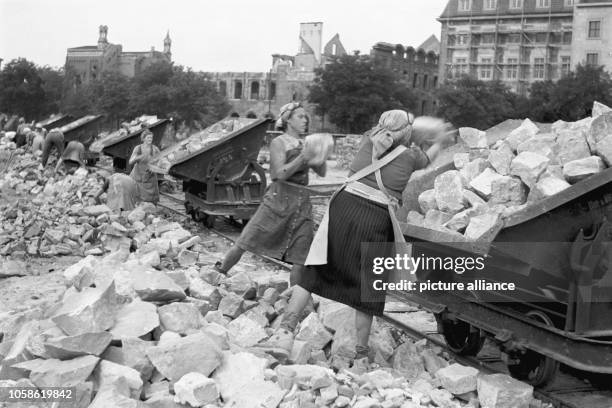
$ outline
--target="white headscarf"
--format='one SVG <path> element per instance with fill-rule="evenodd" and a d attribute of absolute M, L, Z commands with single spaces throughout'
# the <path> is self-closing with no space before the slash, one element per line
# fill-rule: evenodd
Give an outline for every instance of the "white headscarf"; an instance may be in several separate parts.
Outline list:
<path fill-rule="evenodd" d="M 373 144 L 373 160 L 377 159 L 392 146 L 402 143 L 406 144 L 409 142 L 412 130 L 412 124 L 414 120 L 413 115 L 402 110 L 391 110 L 383 113 L 380 118 L 378 124 L 371 131 L 369 137 Z"/>

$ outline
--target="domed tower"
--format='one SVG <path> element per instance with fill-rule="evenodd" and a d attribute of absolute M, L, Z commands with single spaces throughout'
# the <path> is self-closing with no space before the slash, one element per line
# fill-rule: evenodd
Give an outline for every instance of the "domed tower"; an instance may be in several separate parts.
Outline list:
<path fill-rule="evenodd" d="M 167 55 L 169 60 L 171 60 L 171 43 L 172 43 L 171 39 L 169 35 L 169 31 L 168 29 L 167 34 L 164 40 L 164 54 Z"/>

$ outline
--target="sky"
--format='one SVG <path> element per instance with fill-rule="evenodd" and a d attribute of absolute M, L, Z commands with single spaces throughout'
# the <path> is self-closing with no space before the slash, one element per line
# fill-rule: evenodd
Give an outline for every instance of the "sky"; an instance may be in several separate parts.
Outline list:
<path fill-rule="evenodd" d="M 66 48 L 97 44 L 99 25 L 108 25 L 108 42 L 122 45 L 124 51 L 163 50 L 163 40 L 168 29 L 172 40 L 172 58 L 175 63 L 203 71 L 263 72 L 271 69 L 272 53 L 294 55 L 298 52 L 299 22 L 323 22 L 323 46 L 337 32 L 348 53 L 357 50 L 366 55 L 376 42 L 400 43 L 417 47 L 433 33 L 440 39 L 440 24 L 436 19 L 442 12 L 448 0 L 304 0 L 300 2 L 288 0 L 17 0 L 0 0 L 0 56 L 4 63 L 21 56 L 38 64 L 59 67 L 65 63 Z"/>

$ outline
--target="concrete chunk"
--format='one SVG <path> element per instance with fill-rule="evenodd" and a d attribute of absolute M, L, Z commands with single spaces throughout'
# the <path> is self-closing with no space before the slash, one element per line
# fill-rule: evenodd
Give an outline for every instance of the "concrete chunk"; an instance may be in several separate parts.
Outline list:
<path fill-rule="evenodd" d="M 528 119 L 525 119 L 519 127 L 510 132 L 506 140 L 512 149 L 513 151 L 517 151 L 518 145 L 534 136 L 539 132 L 539 128 L 532 122 Z"/>
<path fill-rule="evenodd" d="M 606 113 L 612 113 L 612 108 L 608 107 L 608 106 L 597 101 L 594 101 L 592 109 L 592 113 L 591 117 L 594 119 Z"/>
<path fill-rule="evenodd" d="M 128 385 L 130 392 L 130 397 L 135 399 L 139 397 L 143 387 L 143 382 L 139 372 L 129 367 L 109 361 L 101 360 L 95 369 L 93 375 L 95 389 L 102 389 L 109 386 L 116 380 L 120 379 Z"/>
<path fill-rule="evenodd" d="M 486 148 L 488 145 L 486 136 L 486 132 L 474 128 L 468 127 L 462 127 L 458 129 L 459 131 L 459 137 L 466 143 L 469 148 Z"/>
<path fill-rule="evenodd" d="M 459 212 L 464 208 L 463 193 L 463 187 L 462 178 L 459 172 L 455 170 L 451 170 L 437 176 L 434 183 L 434 194 L 437 206 L 437 208 L 441 211 L 453 214 Z M 465 167 L 462 171 L 466 169 Z"/>
<path fill-rule="evenodd" d="M 332 335 L 325 327 L 316 313 L 310 313 L 302 322 L 295 340 L 307 341 L 306 342 L 310 343 L 313 350 L 323 349 L 332 339 Z"/>
<path fill-rule="evenodd" d="M 550 197 L 555 195 L 562 191 L 571 186 L 571 185 L 564 180 L 556 177 L 542 177 L 535 186 L 530 192 L 529 199 L 538 200 Z"/>
<path fill-rule="evenodd" d="M 175 302 L 170 304 L 159 307 L 157 310 L 159 317 L 160 323 L 164 330 L 168 330 L 182 334 L 186 334 L 191 330 L 198 330 L 202 325 L 203 317 L 195 306 L 190 303 Z"/>
<path fill-rule="evenodd" d="M 569 162 L 591 156 L 591 152 L 588 143 L 582 131 L 563 130 L 558 133 L 557 140 L 559 147 L 558 159 L 560 164 L 564 165 Z"/>
<path fill-rule="evenodd" d="M 421 193 L 418 197 L 418 202 L 422 212 L 424 215 L 428 211 L 433 209 L 438 210 L 435 194 L 435 189 L 430 189 L 432 190 L 427 190 Z"/>
<path fill-rule="evenodd" d="M 147 301 L 170 301 L 183 300 L 186 296 L 184 291 L 170 278 L 164 272 L 151 270 L 147 271 L 137 271 L 134 275 L 134 289 L 140 298 Z"/>
<path fill-rule="evenodd" d="M 244 312 L 244 302 L 243 298 L 233 293 L 228 293 L 228 295 L 224 296 L 221 300 L 219 304 L 218 310 L 222 312 L 223 315 L 233 319 L 237 318 L 240 314 Z"/>
<path fill-rule="evenodd" d="M 464 234 L 465 237 L 470 240 L 476 241 L 485 237 L 499 229 L 501 225 L 500 215 L 496 213 L 488 213 L 482 215 L 476 216 L 471 219 L 469 224 Z"/>
<path fill-rule="evenodd" d="M 463 182 L 464 186 L 468 186 L 470 182 L 484 171 L 485 169 L 490 167 L 490 163 L 486 160 L 482 158 L 478 158 L 473 160 L 468 163 L 459 171 Z"/>
<path fill-rule="evenodd" d="M 491 150 L 488 160 L 491 165 L 496 172 L 502 175 L 507 175 L 510 173 L 510 169 L 511 163 L 515 156 L 513 151 L 509 143 L 503 140 L 496 149 Z"/>
<path fill-rule="evenodd" d="M 440 381 L 443 388 L 456 395 L 465 393 L 476 390 L 477 386 L 477 378 L 479 371 L 473 367 L 469 367 L 458 364 L 453 364 L 449 366 L 438 370 L 435 375 Z"/>
<path fill-rule="evenodd" d="M 488 199 L 491 197 L 492 189 L 491 189 L 493 181 L 502 177 L 504 177 L 488 167 L 478 176 L 471 181 L 469 185 L 472 189 L 482 197 Z"/>
<path fill-rule="evenodd" d="M 53 359 L 44 360 L 40 359 L 32 360 L 14 365 L 13 367 L 26 370 L 30 372 L 30 380 L 38 387 L 66 387 L 75 386 L 85 381 L 93 371 L 99 361 L 98 357 L 87 355 L 64 361 Z"/>
<path fill-rule="evenodd" d="M 85 355 L 93 355 L 98 356 L 103 353 L 110 343 L 112 339 L 111 333 L 107 332 L 98 332 L 96 333 L 87 333 L 75 336 L 66 336 L 49 338 L 44 344 L 46 353 L 50 358 L 54 358 L 62 360 L 66 360 Z"/>
<path fill-rule="evenodd" d="M 529 408 L 531 402 L 533 398 L 533 387 L 504 374 L 480 375 L 477 380 L 477 388 L 479 400 L 483 407 L 490 408 Z"/>
<path fill-rule="evenodd" d="M 525 202 L 527 194 L 525 186 L 520 179 L 515 177 L 503 176 L 504 177 L 493 180 L 491 187 L 491 197 L 490 202 L 495 204 L 496 203 L 510 205 L 520 205 Z"/>
<path fill-rule="evenodd" d="M 209 404 L 215 403 L 219 396 L 216 384 L 214 380 L 207 377 L 200 373 L 194 372 L 185 375 L 178 381 L 174 384 L 174 390 L 177 401 L 184 404 L 188 404 L 194 407 L 200 407 Z"/>
<path fill-rule="evenodd" d="M 563 173 L 566 180 L 572 184 L 605 170 L 605 166 L 601 158 L 597 156 L 592 156 L 587 158 L 577 160 L 567 163 L 563 167 Z"/>
<path fill-rule="evenodd" d="M 236 344 L 242 347 L 251 347 L 268 336 L 264 328 L 253 320 L 243 314 L 228 324 L 228 329 L 231 341 Z"/>
<path fill-rule="evenodd" d="M 530 152 L 522 152 L 516 156 L 511 165 L 511 175 L 517 176 L 530 188 L 536 184 L 541 174 L 543 173 L 550 162 L 550 160 L 545 156 Z"/>
<path fill-rule="evenodd" d="M 222 353 L 215 342 L 203 333 L 195 333 L 161 346 L 152 347 L 147 351 L 147 355 L 157 370 L 164 376 L 172 381 L 176 381 L 189 372 L 198 372 L 207 376 L 221 364 L 222 360 Z"/>
<path fill-rule="evenodd" d="M 134 299 L 132 302 L 121 307 L 117 313 L 116 322 L 110 330 L 114 339 L 118 340 L 122 337 L 140 337 L 150 332 L 159 326 L 160 322 L 156 308 L 154 304 L 148 302 L 144 302 L 139 299 Z"/>
<path fill-rule="evenodd" d="M 453 157 L 454 167 L 458 170 L 462 169 L 470 160 L 470 154 L 468 153 L 455 153 Z"/>

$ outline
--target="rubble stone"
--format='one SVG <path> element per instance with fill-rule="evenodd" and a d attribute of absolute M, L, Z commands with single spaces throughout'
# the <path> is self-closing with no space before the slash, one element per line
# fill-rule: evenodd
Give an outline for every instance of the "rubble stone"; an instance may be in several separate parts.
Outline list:
<path fill-rule="evenodd" d="M 244 408 L 275 407 L 280 403 L 286 393 L 276 384 L 265 380 L 264 371 L 267 365 L 266 360 L 258 357 L 250 353 L 241 352 L 236 354 L 226 353 L 223 359 L 223 363 L 214 373 L 213 378 L 217 384 L 221 397 L 227 406 L 231 406 Z"/>
<path fill-rule="evenodd" d="M 109 361 L 132 368 L 139 372 L 143 381 L 148 381 L 152 376 L 154 368 L 146 353 L 150 348 L 156 345 L 152 342 L 145 341 L 137 338 L 129 338 L 125 337 L 121 339 L 121 347 L 109 346 L 102 356 L 103 359 Z"/>
<path fill-rule="evenodd" d="M 219 304 L 218 310 L 221 311 L 223 315 L 228 317 L 231 319 L 236 319 L 244 310 L 244 302 L 243 298 L 233 293 L 229 293 L 228 295 L 224 296 L 221 300 Z"/>
<path fill-rule="evenodd" d="M 511 165 L 511 175 L 517 176 L 530 188 L 534 186 L 543 172 L 544 172 L 550 161 L 547 157 L 531 152 L 522 152 L 516 156 Z"/>
<path fill-rule="evenodd" d="M 307 364 L 311 356 L 312 348 L 311 344 L 305 341 L 295 340 L 289 357 L 289 361 L 294 364 Z"/>
<path fill-rule="evenodd" d="M 48 338 L 44 344 L 46 355 L 53 359 L 66 360 L 85 355 L 89 355 L 100 356 L 108 346 L 112 339 L 112 335 L 107 332 L 98 332 L 96 333 L 87 333 L 75 336 L 67 336 Z"/>
<path fill-rule="evenodd" d="M 241 315 L 229 323 L 227 329 L 228 329 L 231 341 L 243 347 L 251 347 L 268 336 L 265 330 L 258 323 L 244 315 Z"/>
<path fill-rule="evenodd" d="M 225 280 L 225 285 L 228 291 L 232 292 L 241 296 L 244 296 L 248 291 L 252 294 L 247 298 L 253 299 L 257 292 L 257 287 L 256 283 L 252 280 L 246 272 L 239 272 Z"/>
<path fill-rule="evenodd" d="M 482 158 L 476 158 L 464 166 L 459 172 L 464 186 L 468 186 L 470 182 L 484 171 L 485 169 L 490 167 L 490 163 L 486 160 Z"/>
<path fill-rule="evenodd" d="M 295 339 L 308 342 L 311 346 L 313 350 L 323 349 L 332 339 L 332 335 L 325 327 L 316 313 L 311 313 L 303 320 Z"/>
<path fill-rule="evenodd" d="M 195 333 L 174 341 L 168 344 L 151 348 L 147 351 L 147 355 L 157 370 L 164 376 L 172 381 L 176 381 L 189 372 L 198 372 L 207 376 L 221 364 L 223 356 L 221 351 L 213 340 L 203 333 Z"/>
<path fill-rule="evenodd" d="M 489 213 L 473 217 L 468 225 L 464 234 L 465 237 L 470 240 L 476 241 L 480 239 L 494 231 L 500 228 L 501 224 L 500 218 L 499 214 L 495 213 Z"/>
<path fill-rule="evenodd" d="M 425 215 L 423 225 L 426 228 L 437 229 L 446 223 L 451 219 L 453 215 L 448 213 L 443 212 L 438 210 L 429 210 Z"/>
<path fill-rule="evenodd" d="M 114 282 L 112 282 L 106 287 L 86 288 L 80 292 L 76 292 L 66 293 L 61 306 L 57 311 L 52 318 L 53 322 L 67 334 L 72 336 L 82 334 L 107 330 L 113 326 L 115 321 L 115 314 L 118 307 Z"/>
<path fill-rule="evenodd" d="M 109 361 L 101 360 L 93 372 L 94 384 L 98 390 L 109 386 L 116 380 L 120 379 L 128 385 L 131 398 L 138 398 L 142 390 L 143 382 L 139 372 L 127 366 L 122 365 Z"/>
<path fill-rule="evenodd" d="M 423 226 L 424 220 L 424 215 L 419 213 L 419 212 L 411 210 L 412 211 L 409 211 L 407 216 L 406 223 L 419 226 Z"/>
<path fill-rule="evenodd" d="M 435 195 L 435 189 L 426 190 L 418 196 L 418 200 L 421 210 L 424 214 L 433 209 L 437 210 L 437 203 Z"/>
<path fill-rule="evenodd" d="M 533 137 L 539 132 L 539 128 L 532 122 L 528 119 L 525 119 L 519 127 L 510 132 L 506 140 L 512 149 L 513 151 L 517 151 L 518 145 L 523 142 Z"/>
<path fill-rule="evenodd" d="M 558 133 L 557 140 L 559 147 L 558 157 L 560 165 L 564 165 L 569 162 L 591 156 L 591 152 L 589 146 L 583 133 L 579 131 L 567 130 L 563 130 Z"/>
<path fill-rule="evenodd" d="M 491 188 L 493 181 L 502 177 L 504 177 L 488 167 L 479 175 L 472 180 L 469 185 L 472 189 L 482 197 L 488 200 L 491 196 L 492 189 Z"/>
<path fill-rule="evenodd" d="M 528 408 L 533 398 L 533 387 L 504 374 L 493 374 L 489 375 L 482 375 L 477 378 L 477 389 L 480 402 L 484 408 Z"/>
<path fill-rule="evenodd" d="M 477 386 L 477 378 L 479 371 L 473 367 L 469 367 L 458 364 L 455 363 L 447 367 L 438 370 L 435 375 L 440 380 L 442 387 L 454 394 L 463 394 L 471 391 L 475 391 Z"/>
<path fill-rule="evenodd" d="M 116 322 L 110 330 L 114 339 L 119 339 L 122 337 L 140 337 L 150 332 L 159 326 L 160 322 L 157 310 L 154 304 L 148 302 L 144 302 L 138 299 L 134 299 L 131 303 L 122 306 L 118 311 L 116 317 Z"/>
<path fill-rule="evenodd" d="M 464 199 L 468 204 L 471 207 L 477 207 L 477 206 L 486 204 L 486 202 L 475 193 L 469 190 L 465 189 L 463 191 L 463 195 Z"/>
<path fill-rule="evenodd" d="M 87 355 L 64 361 L 53 359 L 37 359 L 15 364 L 15 368 L 26 370 L 30 372 L 29 379 L 38 387 L 66 387 L 75 386 L 85 381 L 93 371 L 99 361 L 98 357 Z"/>
<path fill-rule="evenodd" d="M 210 284 L 199 278 L 189 277 L 189 286 L 188 290 L 190 295 L 195 298 L 209 302 L 212 309 L 215 310 L 218 308 L 222 298 L 218 288 Z"/>
<path fill-rule="evenodd" d="M 93 217 L 97 217 L 103 214 L 108 214 L 112 212 L 112 211 L 107 205 L 103 204 L 99 205 L 98 205 L 86 207 L 82 210 L 85 215 Z"/>
<path fill-rule="evenodd" d="M 515 177 L 503 176 L 492 181 L 491 186 L 491 197 L 490 202 L 511 205 L 520 205 L 525 202 L 527 194 L 525 187 L 521 180 Z"/>
<path fill-rule="evenodd" d="M 594 101 L 592 109 L 592 118 L 594 119 L 604 114 L 608 113 L 612 113 L 612 108 L 609 107 L 597 101 Z"/>
<path fill-rule="evenodd" d="M 193 372 L 185 375 L 178 381 L 175 383 L 174 388 L 176 399 L 181 403 L 187 403 L 194 407 L 200 407 L 205 405 L 214 403 L 218 399 L 219 395 L 215 381 L 197 372 Z"/>
<path fill-rule="evenodd" d="M 198 330 L 202 325 L 203 317 L 195 306 L 190 303 L 175 302 L 170 304 L 162 306 L 157 309 L 161 326 L 164 330 L 168 330 L 182 334 L 186 334 L 191 330 Z"/>
<path fill-rule="evenodd" d="M 91 404 L 88 408 L 106 408 L 110 407 L 125 408 L 140 408 L 141 404 L 138 400 L 130 398 L 130 390 L 128 384 L 123 379 L 116 379 L 110 384 L 106 384 L 105 387 L 99 390 Z"/>
<path fill-rule="evenodd" d="M 466 143 L 469 148 L 486 148 L 488 145 L 486 136 L 486 132 L 474 128 L 466 127 L 462 127 L 458 129 L 459 131 L 459 137 Z"/>
<path fill-rule="evenodd" d="M 590 157 L 569 162 L 563 166 L 563 173 L 566 180 L 572 184 L 605 170 L 605 166 L 601 158 L 597 156 L 590 156 Z"/>
<path fill-rule="evenodd" d="M 454 169 L 441 174 L 435 179 L 434 186 L 434 194 L 437 206 L 437 208 L 441 211 L 453 214 L 459 212 L 464 208 L 462 179 L 460 173 Z M 466 169 L 466 166 L 462 171 Z"/>
<path fill-rule="evenodd" d="M 455 153 L 453 157 L 454 167 L 458 170 L 462 169 L 470 160 L 470 154 L 468 153 Z"/>
<path fill-rule="evenodd" d="M 211 322 L 201 329 L 210 339 L 214 341 L 221 350 L 227 350 L 230 348 L 229 343 L 229 330 L 225 327 L 221 325 L 214 322 Z"/>
<path fill-rule="evenodd" d="M 571 186 L 571 185 L 564 180 L 556 177 L 542 177 L 535 186 L 530 192 L 530 199 L 538 200 L 550 197 L 562 191 Z"/>
<path fill-rule="evenodd" d="M 178 254 L 177 260 L 180 266 L 185 267 L 191 266 L 196 264 L 197 260 L 198 262 L 199 253 L 186 249 L 181 249 L 179 253 Z"/>
<path fill-rule="evenodd" d="M 593 153 L 595 153 L 601 157 L 609 167 L 612 163 L 612 111 L 599 116 L 592 121 L 587 133 L 587 139 Z"/>
<path fill-rule="evenodd" d="M 417 353 L 414 345 L 407 343 L 403 343 L 394 350 L 391 360 L 392 367 L 408 379 L 416 379 L 425 369 L 421 358 Z"/>
<path fill-rule="evenodd" d="M 183 300 L 186 296 L 184 291 L 169 277 L 164 272 L 149 270 L 151 271 L 139 271 L 135 273 L 133 278 L 134 282 L 134 289 L 141 299 L 147 301 L 170 301 Z"/>

